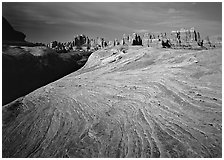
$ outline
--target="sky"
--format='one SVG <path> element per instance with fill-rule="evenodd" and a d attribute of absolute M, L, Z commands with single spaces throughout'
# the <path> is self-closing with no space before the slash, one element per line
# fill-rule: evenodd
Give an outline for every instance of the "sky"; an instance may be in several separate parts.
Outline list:
<path fill-rule="evenodd" d="M 165 32 L 169 33 L 173 30 L 178 30 L 182 28 L 189 29 L 193 27 L 200 32 L 202 37 L 222 34 L 222 6 L 221 2 L 202 2 L 198 3 L 192 2 L 130 2 L 60 2 L 34 2 L 30 3 L 26 2 L 2 2 L 2 14 L 16 30 L 21 31 L 27 35 L 26 40 L 32 42 L 39 42 L 48 43 L 54 40 L 62 42 L 72 41 L 77 34 L 83 34 L 92 38 L 103 37 L 107 40 L 119 39 L 124 34 L 131 34 L 135 32 L 142 34 L 145 32 L 154 33 L 158 33 Z"/>

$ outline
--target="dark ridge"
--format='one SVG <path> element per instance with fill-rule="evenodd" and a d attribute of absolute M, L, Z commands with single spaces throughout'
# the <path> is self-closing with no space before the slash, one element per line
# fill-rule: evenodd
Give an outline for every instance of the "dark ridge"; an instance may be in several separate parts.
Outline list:
<path fill-rule="evenodd" d="M 26 35 L 23 33 L 19 31 L 14 30 L 14 29 L 7 20 L 3 17 L 2 18 L 2 38 L 3 42 L 6 41 L 14 41 L 25 42 Z"/>

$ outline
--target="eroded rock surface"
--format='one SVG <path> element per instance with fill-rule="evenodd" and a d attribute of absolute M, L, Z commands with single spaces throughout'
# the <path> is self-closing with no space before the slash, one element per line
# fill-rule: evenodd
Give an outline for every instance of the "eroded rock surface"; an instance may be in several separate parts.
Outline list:
<path fill-rule="evenodd" d="M 119 52 L 115 53 L 110 50 L 103 50 L 93 53 L 83 68 L 59 80 L 41 88 L 3 107 L 3 157 L 132 157 L 222 157 L 222 118 L 221 79 L 221 49 L 201 51 L 157 49 L 137 47 L 130 47 L 127 53 Z"/>

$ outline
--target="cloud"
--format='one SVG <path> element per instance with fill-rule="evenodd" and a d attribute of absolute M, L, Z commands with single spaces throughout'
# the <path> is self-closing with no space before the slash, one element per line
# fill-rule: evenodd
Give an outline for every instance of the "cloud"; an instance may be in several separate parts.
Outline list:
<path fill-rule="evenodd" d="M 58 36 L 58 41 L 62 37 L 70 36 L 69 32 L 76 33 L 91 33 L 94 35 L 107 35 L 115 39 L 119 32 L 120 34 L 126 33 L 128 34 L 134 31 L 138 33 L 167 31 L 180 28 L 181 27 L 187 27 L 192 25 L 196 25 L 203 29 L 210 30 L 214 32 L 221 31 L 217 28 L 221 25 L 221 9 L 216 7 L 218 6 L 213 3 L 212 4 L 197 3 L 197 5 L 190 3 L 155 3 L 151 2 L 139 3 L 111 3 L 113 2 L 106 3 L 96 2 L 98 3 L 87 2 L 83 3 L 77 2 L 73 3 L 69 2 L 65 3 L 48 2 L 42 3 L 22 3 L 24 2 L 16 3 L 11 3 L 3 2 L 2 13 L 9 21 L 12 25 L 17 27 L 16 29 L 29 33 L 29 37 L 36 36 L 35 39 L 38 39 L 38 35 L 41 35 L 44 30 L 48 35 L 49 39 L 53 35 L 54 37 Z M 217 23 L 220 22 L 220 24 L 214 25 L 216 28 L 210 28 L 206 27 Z M 213 8 L 212 12 L 208 12 L 209 8 Z"/>

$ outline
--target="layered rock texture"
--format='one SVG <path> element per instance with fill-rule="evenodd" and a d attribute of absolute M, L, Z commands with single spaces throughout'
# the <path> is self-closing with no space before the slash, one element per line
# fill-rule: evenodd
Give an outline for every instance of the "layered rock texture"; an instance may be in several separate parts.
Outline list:
<path fill-rule="evenodd" d="M 126 157 L 222 157 L 222 118 L 221 79 L 222 66 L 221 49 L 201 51 L 177 50 L 145 48 L 137 46 L 132 46 L 124 53 L 114 49 L 101 50 L 93 53 L 83 68 L 65 77 L 39 89 L 3 107 L 2 152 L 3 157 Z"/>

